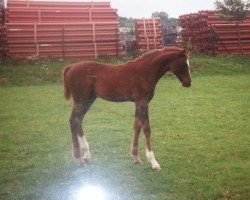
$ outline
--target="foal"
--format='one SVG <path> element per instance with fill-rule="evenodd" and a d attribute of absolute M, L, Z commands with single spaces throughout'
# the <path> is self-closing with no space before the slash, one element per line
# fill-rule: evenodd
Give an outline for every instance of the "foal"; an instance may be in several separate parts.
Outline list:
<path fill-rule="evenodd" d="M 66 100 L 72 98 L 74 103 L 70 121 L 72 135 L 73 151 L 74 157 L 83 165 L 88 162 L 91 158 L 89 150 L 89 146 L 82 128 L 82 121 L 84 116 L 96 98 L 101 98 L 109 101 L 118 102 L 130 101 L 135 102 L 135 110 L 134 133 L 131 149 L 134 163 L 142 163 L 138 153 L 138 140 L 141 129 L 143 130 L 146 141 L 146 157 L 151 164 L 153 169 L 160 170 L 160 166 L 156 160 L 153 152 L 150 138 L 151 132 L 148 113 L 148 104 L 153 97 L 156 85 L 160 78 L 168 71 L 173 72 L 181 82 L 184 87 L 191 87 L 191 80 L 189 68 L 188 55 L 187 51 L 181 48 L 175 47 L 169 47 L 158 50 L 154 50 L 143 55 L 139 58 L 120 65 L 116 65 L 104 64 L 96 62 L 88 61 L 76 63 L 66 67 L 63 71 L 64 89 L 64 93 Z"/>

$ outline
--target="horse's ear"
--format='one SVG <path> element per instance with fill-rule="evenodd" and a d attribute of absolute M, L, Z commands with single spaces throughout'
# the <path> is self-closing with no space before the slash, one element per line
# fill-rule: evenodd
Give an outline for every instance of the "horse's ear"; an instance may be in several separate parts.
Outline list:
<path fill-rule="evenodd" d="M 185 50 L 180 51 L 180 55 L 182 56 L 186 55 L 185 56 L 189 57 L 190 53 L 190 51 L 188 50 L 183 49 Z"/>
<path fill-rule="evenodd" d="M 191 54 L 191 52 L 189 50 L 185 50 L 185 54 L 187 55 L 188 58 Z"/>

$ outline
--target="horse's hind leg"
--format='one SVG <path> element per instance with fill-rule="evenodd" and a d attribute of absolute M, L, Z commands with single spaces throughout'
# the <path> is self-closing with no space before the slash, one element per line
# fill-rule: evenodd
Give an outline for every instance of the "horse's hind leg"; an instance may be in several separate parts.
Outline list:
<path fill-rule="evenodd" d="M 80 149 L 82 154 L 81 158 L 83 163 L 88 163 L 91 159 L 89 148 L 89 146 L 85 135 L 82 129 L 82 128 L 81 126 L 81 131 L 78 132 L 78 136 L 80 144 Z M 86 100 L 84 103 L 83 116 L 81 120 L 81 123 L 84 116 L 89 109 L 92 104 L 93 103 L 95 99 L 91 100 Z"/>
<path fill-rule="evenodd" d="M 83 105 L 78 103 L 74 103 L 74 104 L 70 119 L 71 132 L 72 136 L 72 148 L 73 156 L 78 160 L 80 160 L 81 156 L 80 146 L 79 143 L 78 136 L 78 132 L 82 132 L 81 122 L 83 117 Z"/>
<path fill-rule="evenodd" d="M 82 103 L 74 103 L 74 105 L 71 116 L 70 121 L 72 137 L 73 149 L 73 156 L 78 160 L 79 164 L 83 164 L 90 159 L 89 147 L 85 136 L 82 127 L 82 121 L 85 114 L 86 113 L 93 102 L 94 100 L 92 101 L 86 101 Z M 83 154 L 82 156 L 81 150 L 82 148 Z M 79 142 L 80 140 L 80 144 Z"/>
<path fill-rule="evenodd" d="M 141 163 L 141 160 L 138 153 L 138 144 L 139 136 L 141 129 L 141 122 L 138 109 L 137 110 L 137 106 L 135 112 L 134 131 L 133 140 L 132 142 L 131 151 L 133 157 L 133 161 L 136 165 L 137 164 Z"/>

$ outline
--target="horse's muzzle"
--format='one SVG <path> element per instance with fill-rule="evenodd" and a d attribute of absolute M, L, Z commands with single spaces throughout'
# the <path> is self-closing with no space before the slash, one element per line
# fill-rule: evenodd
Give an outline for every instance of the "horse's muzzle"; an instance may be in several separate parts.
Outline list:
<path fill-rule="evenodd" d="M 186 83 L 182 83 L 182 86 L 185 87 L 189 87 L 193 84 L 190 82 Z"/>

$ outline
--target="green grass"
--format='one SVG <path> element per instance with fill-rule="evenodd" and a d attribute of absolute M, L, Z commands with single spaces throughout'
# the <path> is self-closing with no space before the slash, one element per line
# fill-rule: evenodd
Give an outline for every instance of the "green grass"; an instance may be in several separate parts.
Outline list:
<path fill-rule="evenodd" d="M 0 199 L 76 199 L 77 191 L 82 187 L 89 184 L 103 186 L 110 199 L 158 200 L 195 199 L 250 199 L 249 149 L 250 117 L 250 58 L 241 56 L 229 57 L 191 57 L 193 81 L 193 86 L 188 89 L 182 87 L 175 77 L 163 77 L 157 87 L 155 96 L 150 105 L 150 116 L 155 156 L 163 169 L 159 172 L 152 171 L 146 160 L 143 133 L 140 138 L 140 152 L 143 163 L 139 165 L 133 165 L 130 150 L 133 128 L 133 121 L 134 107 L 133 103 L 113 103 L 97 99 L 84 119 L 84 125 L 93 159 L 91 164 L 85 169 L 78 168 L 71 155 L 71 140 L 68 120 L 71 110 L 71 104 L 63 99 L 63 92 L 60 80 L 60 72 L 63 66 L 70 62 L 58 61 L 32 63 L 26 63 L 19 61 L 6 61 L 0 64 L 0 78 L 2 82 L 0 90 Z M 109 62 L 118 63 L 122 60 L 113 60 Z M 48 66 L 46 71 L 40 63 Z"/>

